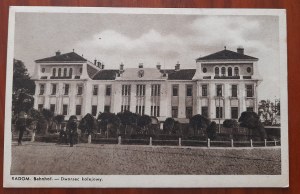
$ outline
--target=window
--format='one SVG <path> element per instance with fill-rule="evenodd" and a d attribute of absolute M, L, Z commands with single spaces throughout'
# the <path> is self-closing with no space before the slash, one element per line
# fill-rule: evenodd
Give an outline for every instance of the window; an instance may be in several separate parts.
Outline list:
<path fill-rule="evenodd" d="M 207 68 L 204 67 L 202 70 L 204 74 L 205 73 L 207 72 Z"/>
<path fill-rule="evenodd" d="M 250 73 L 251 73 L 252 70 L 251 67 L 247 67 L 247 72 Z"/>
<path fill-rule="evenodd" d="M 52 76 L 55 77 L 56 75 L 56 68 L 53 68 L 52 72 Z"/>
<path fill-rule="evenodd" d="M 61 77 L 61 68 L 59 68 L 58 71 L 58 77 Z"/>
<path fill-rule="evenodd" d="M 110 106 L 106 105 L 105 107 L 104 105 L 104 112 L 109 113 L 110 111 Z"/>
<path fill-rule="evenodd" d="M 186 118 L 190 119 L 193 115 L 193 108 L 191 107 L 186 107 Z"/>
<path fill-rule="evenodd" d="M 54 113 L 55 111 L 55 104 L 50 104 L 50 111 Z"/>
<path fill-rule="evenodd" d="M 219 76 L 219 67 L 216 67 L 215 70 L 215 76 Z"/>
<path fill-rule="evenodd" d="M 52 91 L 51 95 L 56 95 L 57 85 L 58 84 L 52 84 Z"/>
<path fill-rule="evenodd" d="M 73 69 L 71 68 L 70 67 L 69 73 L 69 77 L 72 77 L 72 73 Z"/>
<path fill-rule="evenodd" d="M 237 85 L 232 85 L 232 95 L 230 96 L 234 97 L 237 97 Z"/>
<path fill-rule="evenodd" d="M 223 118 L 223 107 L 216 107 L 216 118 Z"/>
<path fill-rule="evenodd" d="M 82 73 L 82 68 L 80 68 L 79 71 L 79 73 Z"/>
<path fill-rule="evenodd" d="M 41 71 L 43 74 L 45 72 L 45 68 L 42 68 Z"/>
<path fill-rule="evenodd" d="M 193 90 L 192 85 L 187 85 L 186 92 L 186 96 L 192 96 L 192 94 Z"/>
<path fill-rule="evenodd" d="M 131 90 L 131 85 L 122 85 L 122 96 L 130 96 Z"/>
<path fill-rule="evenodd" d="M 67 68 L 64 68 L 63 75 L 65 78 L 67 75 Z"/>
<path fill-rule="evenodd" d="M 208 117 L 208 107 L 206 106 L 202 106 L 201 108 L 202 116 L 206 117 L 207 119 Z"/>
<path fill-rule="evenodd" d="M 246 93 L 247 97 L 253 97 L 253 85 L 246 85 Z"/>
<path fill-rule="evenodd" d="M 178 107 L 177 106 L 173 106 L 172 109 L 172 116 L 173 118 L 177 118 L 178 116 Z"/>
<path fill-rule="evenodd" d="M 97 106 L 96 105 L 92 105 L 92 109 L 91 114 L 94 116 L 98 115 L 97 114 Z"/>
<path fill-rule="evenodd" d="M 234 119 L 238 119 L 238 107 L 231 107 L 231 118 Z"/>
<path fill-rule="evenodd" d="M 121 112 L 130 111 L 130 106 L 128 105 L 121 105 Z"/>
<path fill-rule="evenodd" d="M 228 76 L 232 76 L 232 68 L 230 66 L 228 69 Z"/>
<path fill-rule="evenodd" d="M 98 95 L 98 85 L 94 85 L 93 88 L 93 95 Z"/>
<path fill-rule="evenodd" d="M 202 96 L 208 96 L 208 85 L 202 85 Z"/>
<path fill-rule="evenodd" d="M 107 85 L 106 88 L 106 96 L 111 96 L 111 85 Z"/>
<path fill-rule="evenodd" d="M 67 115 L 68 113 L 68 105 L 67 104 L 63 104 L 63 115 Z"/>
<path fill-rule="evenodd" d="M 238 67 L 234 67 L 234 74 L 235 76 L 239 76 L 239 68 Z"/>
<path fill-rule="evenodd" d="M 151 96 L 160 96 L 160 85 L 158 84 L 155 84 L 151 85 Z"/>
<path fill-rule="evenodd" d="M 222 96 L 222 85 L 216 85 L 216 95 L 218 96 Z"/>
<path fill-rule="evenodd" d="M 38 111 L 40 111 L 40 113 L 43 109 L 43 104 L 38 104 Z"/>
<path fill-rule="evenodd" d="M 45 91 L 45 84 L 40 84 L 40 90 L 39 95 L 43 95 Z"/>
<path fill-rule="evenodd" d="M 82 95 L 83 91 L 83 86 L 82 85 L 78 85 L 77 88 L 77 95 Z"/>
<path fill-rule="evenodd" d="M 160 107 L 158 106 L 151 106 L 151 116 L 159 117 L 160 115 Z"/>
<path fill-rule="evenodd" d="M 221 71 L 222 76 L 225 76 L 226 72 L 226 68 L 224 66 L 223 68 L 222 66 Z"/>
<path fill-rule="evenodd" d="M 136 106 L 136 113 L 140 115 L 144 115 L 145 107 L 146 106 L 144 106 L 138 105 L 140 106 Z"/>
<path fill-rule="evenodd" d="M 248 107 L 247 106 L 246 111 L 251 112 L 252 112 L 254 111 L 253 107 Z"/>
<path fill-rule="evenodd" d="M 76 105 L 76 115 L 81 115 L 81 105 Z"/>
<path fill-rule="evenodd" d="M 65 84 L 64 91 L 64 95 L 68 95 L 69 93 L 69 84 Z"/>
<path fill-rule="evenodd" d="M 178 85 L 173 85 L 172 92 L 173 97 L 174 96 L 178 96 Z"/>
<path fill-rule="evenodd" d="M 137 85 L 136 96 L 145 96 L 145 85 Z"/>

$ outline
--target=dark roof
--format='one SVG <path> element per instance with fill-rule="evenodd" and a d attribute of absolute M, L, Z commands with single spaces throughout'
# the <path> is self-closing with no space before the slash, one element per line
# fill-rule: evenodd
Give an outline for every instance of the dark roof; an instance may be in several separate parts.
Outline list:
<path fill-rule="evenodd" d="M 74 52 L 70 52 L 70 53 L 61 54 L 50 57 L 37 60 L 35 61 L 38 62 L 70 62 L 81 61 L 85 61 L 83 62 L 87 61 L 86 59 Z"/>
<path fill-rule="evenodd" d="M 168 75 L 168 80 L 192 80 L 193 77 L 196 71 L 196 69 L 183 69 L 177 70 L 171 69 L 167 69 L 165 70 L 161 70 L 161 73 L 167 73 Z"/>
<path fill-rule="evenodd" d="M 202 57 L 198 58 L 197 61 L 200 60 L 224 60 L 228 59 L 239 60 L 257 60 L 257 58 L 250 56 L 239 53 L 233 51 L 227 50 L 224 49 L 224 50 L 218 52 Z"/>
<path fill-rule="evenodd" d="M 99 72 L 94 75 L 92 79 L 95 80 L 115 80 L 116 76 L 116 74 L 120 71 L 118 70 L 107 70 L 103 69 L 105 70 L 100 70 Z"/>
<path fill-rule="evenodd" d="M 89 77 L 92 78 L 98 71 L 96 68 L 90 65 L 87 65 L 87 72 Z"/>

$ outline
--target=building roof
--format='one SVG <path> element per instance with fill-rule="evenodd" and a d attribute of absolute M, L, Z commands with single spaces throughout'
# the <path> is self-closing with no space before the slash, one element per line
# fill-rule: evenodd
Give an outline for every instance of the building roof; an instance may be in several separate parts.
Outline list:
<path fill-rule="evenodd" d="M 99 70 L 94 67 L 90 65 L 87 65 L 87 73 L 90 78 L 94 78 L 93 77 L 98 71 Z"/>
<path fill-rule="evenodd" d="M 236 52 L 224 49 L 224 50 L 218 52 L 202 57 L 197 58 L 196 61 L 203 60 L 258 60 L 257 58 L 243 54 Z"/>
<path fill-rule="evenodd" d="M 193 77 L 196 71 L 196 69 L 183 69 L 177 70 L 171 69 L 167 69 L 165 70 L 161 70 L 162 73 L 167 73 L 168 75 L 168 80 L 192 80 Z"/>
<path fill-rule="evenodd" d="M 86 59 L 74 52 L 69 52 L 71 53 L 59 54 L 54 56 L 41 59 L 36 60 L 35 62 L 76 62 L 78 61 L 83 62 L 81 61 L 85 62 L 88 60 Z"/>
<path fill-rule="evenodd" d="M 104 69 L 102 70 L 101 70 L 97 73 L 94 75 L 92 79 L 95 80 L 115 80 L 116 76 L 116 74 L 120 71 L 118 70 L 109 70 Z"/>

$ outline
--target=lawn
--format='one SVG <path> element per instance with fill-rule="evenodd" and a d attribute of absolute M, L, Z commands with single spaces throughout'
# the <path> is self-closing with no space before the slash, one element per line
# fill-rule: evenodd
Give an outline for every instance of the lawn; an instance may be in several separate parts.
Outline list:
<path fill-rule="evenodd" d="M 254 174 L 272 175 L 281 173 L 280 147 L 254 148 L 199 148 L 148 146 L 126 145 L 79 144 L 74 147 L 69 147 L 65 145 L 58 145 L 51 143 L 25 142 L 22 146 L 18 146 L 13 141 L 12 148 L 12 161 L 11 174 L 16 175 L 89 175 L 93 174 L 100 175 L 117 175 L 121 174 L 128 175 L 137 175 L 141 174 L 150 175 L 166 175 L 189 174 L 198 175 L 221 174 L 232 175 L 237 174 L 241 175 Z"/>

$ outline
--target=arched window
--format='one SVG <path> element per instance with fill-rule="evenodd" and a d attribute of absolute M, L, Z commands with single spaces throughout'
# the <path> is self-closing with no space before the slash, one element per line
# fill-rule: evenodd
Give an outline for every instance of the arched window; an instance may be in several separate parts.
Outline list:
<path fill-rule="evenodd" d="M 58 71 L 58 77 L 61 77 L 61 68 L 59 68 Z"/>
<path fill-rule="evenodd" d="M 72 70 L 73 72 L 72 68 L 70 68 L 69 73 L 69 77 L 72 77 Z"/>
<path fill-rule="evenodd" d="M 239 76 L 239 69 L 240 68 L 236 67 L 234 69 L 234 74 L 235 76 Z"/>
<path fill-rule="evenodd" d="M 219 76 L 219 68 L 217 66 L 215 69 L 215 76 Z"/>
<path fill-rule="evenodd" d="M 67 75 L 67 68 L 64 68 L 64 71 L 63 74 L 65 78 Z"/>
<path fill-rule="evenodd" d="M 56 75 L 56 68 L 53 68 L 52 75 L 54 78 Z"/>
<path fill-rule="evenodd" d="M 222 76 L 225 76 L 226 72 L 226 68 L 224 66 L 223 68 L 222 66 L 221 71 Z"/>
<path fill-rule="evenodd" d="M 232 68 L 230 66 L 228 69 L 228 76 L 232 76 Z"/>

